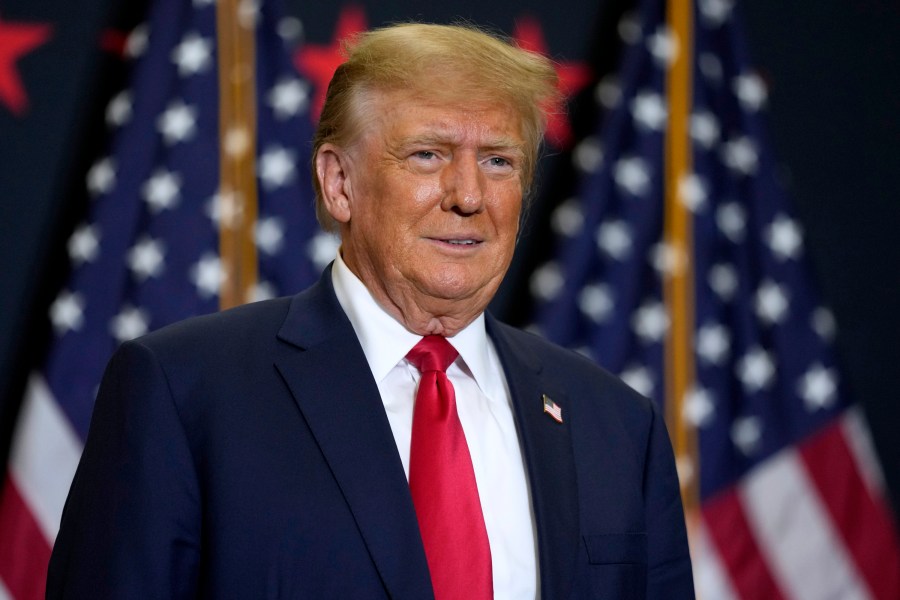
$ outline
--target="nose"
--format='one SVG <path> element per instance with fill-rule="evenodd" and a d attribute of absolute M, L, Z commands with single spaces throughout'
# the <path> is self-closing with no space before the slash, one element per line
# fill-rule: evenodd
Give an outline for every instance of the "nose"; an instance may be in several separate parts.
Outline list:
<path fill-rule="evenodd" d="M 443 210 L 456 212 L 464 215 L 475 214 L 485 211 L 485 176 L 480 167 L 476 156 L 465 153 L 458 153 L 444 171 L 444 193 L 441 205 Z"/>

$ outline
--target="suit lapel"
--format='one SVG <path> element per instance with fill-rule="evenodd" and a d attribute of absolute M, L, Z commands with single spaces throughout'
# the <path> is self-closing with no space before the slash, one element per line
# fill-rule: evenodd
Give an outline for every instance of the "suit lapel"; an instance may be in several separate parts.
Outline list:
<path fill-rule="evenodd" d="M 488 332 L 496 347 L 507 378 L 528 473 L 537 529 L 541 595 L 544 600 L 568 598 L 573 581 L 580 537 L 576 476 L 569 424 L 566 420 L 565 397 L 562 388 L 551 386 L 541 374 L 541 362 L 520 344 L 515 344 L 504 327 L 488 316 Z M 542 397 L 545 393 L 563 408 L 563 423 L 559 423 L 543 412 Z"/>
<path fill-rule="evenodd" d="M 351 325 L 336 300 L 328 269 L 319 284 L 295 298 L 278 338 L 283 342 L 276 364 L 316 440 L 351 510 L 366 545 L 390 596 L 394 598 L 430 598 L 432 593 L 427 565 L 408 485 L 377 387 Z"/>

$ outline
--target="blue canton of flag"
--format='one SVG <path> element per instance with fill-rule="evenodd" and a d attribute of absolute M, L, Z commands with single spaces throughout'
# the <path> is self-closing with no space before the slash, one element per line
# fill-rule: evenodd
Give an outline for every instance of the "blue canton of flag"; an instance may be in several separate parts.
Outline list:
<path fill-rule="evenodd" d="M 699 487 L 700 514 L 689 516 L 698 595 L 706 600 L 724 598 L 900 598 L 900 556 L 878 469 L 860 412 L 852 407 L 833 357 L 834 320 L 814 289 L 804 254 L 803 233 L 779 184 L 763 126 L 766 86 L 748 65 L 742 32 L 730 0 L 701 0 L 694 8 L 694 40 L 681 40 L 667 27 L 664 1 L 646 0 L 620 23 L 619 32 L 626 46 L 618 74 L 597 84 L 597 98 L 607 109 L 595 133 L 583 139 L 572 154 L 582 178 L 577 196 L 560 204 L 551 218 L 559 247 L 555 257 L 535 271 L 530 284 L 538 304 L 534 327 L 551 339 L 587 355 L 663 406 L 675 399 L 666 398 L 664 345 L 673 320 L 686 318 L 665 306 L 664 280 L 687 259 L 693 272 L 694 374 L 680 416 L 697 433 L 698 457 L 678 457 L 682 485 Z M 692 256 L 682 257 L 664 242 L 665 134 L 669 122 L 666 73 L 677 52 L 693 52 L 693 81 L 690 123 L 693 172 L 676 183 L 693 222 Z"/>
<path fill-rule="evenodd" d="M 87 433 L 95 396 L 106 363 L 118 344 L 178 320 L 218 310 L 218 295 L 224 272 L 218 253 L 220 223 L 233 217 L 219 190 L 219 98 L 216 43 L 216 3 L 212 0 L 155 0 L 148 21 L 129 36 L 125 53 L 134 62 L 131 86 L 111 100 L 106 115 L 111 135 L 110 152 L 92 166 L 86 178 L 92 200 L 87 218 L 68 243 L 73 274 L 49 311 L 55 336 L 45 367 L 31 376 L 13 441 L 9 472 L 0 507 L 0 521 L 5 525 L 3 544 L 11 544 L 13 560 L 0 566 L 0 592 L 6 589 L 13 598 L 42 597 L 47 560 L 58 529 L 62 507 Z M 310 85 L 294 71 L 284 40 L 275 32 L 291 29 L 292 21 L 280 21 L 278 2 L 242 3 L 241 18 L 255 20 L 256 44 L 258 219 L 254 230 L 260 269 L 255 299 L 294 293 L 312 283 L 335 254 L 336 240 L 317 231 L 309 169 L 312 129 L 308 108 Z M 225 145 L 249 143 L 238 136 Z"/>

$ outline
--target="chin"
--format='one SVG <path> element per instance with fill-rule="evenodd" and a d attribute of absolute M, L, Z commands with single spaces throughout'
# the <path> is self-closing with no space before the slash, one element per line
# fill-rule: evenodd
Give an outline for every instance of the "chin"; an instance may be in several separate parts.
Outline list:
<path fill-rule="evenodd" d="M 474 277 L 470 274 L 446 273 L 441 277 L 429 279 L 423 289 L 429 296 L 446 300 L 458 300 L 486 295 L 492 296 L 499 282 L 498 278 L 484 277 Z"/>

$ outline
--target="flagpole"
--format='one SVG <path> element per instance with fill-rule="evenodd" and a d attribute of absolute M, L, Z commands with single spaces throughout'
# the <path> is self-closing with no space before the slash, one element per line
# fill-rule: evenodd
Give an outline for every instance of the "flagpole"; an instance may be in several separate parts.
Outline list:
<path fill-rule="evenodd" d="M 667 73 L 668 124 L 665 143 L 665 209 L 664 232 L 665 246 L 670 259 L 664 285 L 664 294 L 671 325 L 666 341 L 666 416 L 680 476 L 682 497 L 686 513 L 690 516 L 699 504 L 698 482 L 699 472 L 695 432 L 684 416 L 684 405 L 695 380 L 693 337 L 694 325 L 694 285 L 691 258 L 693 250 L 693 236 L 691 215 L 684 197 L 687 178 L 692 172 L 692 160 L 689 126 L 692 98 L 693 30 L 693 0 L 670 0 L 667 4 L 667 20 L 669 32 L 674 37 L 676 49 Z"/>
<path fill-rule="evenodd" d="M 247 12 L 240 13 L 238 0 L 219 0 L 216 5 L 219 91 L 220 184 L 217 196 L 220 239 L 219 243 L 222 274 L 219 303 L 222 310 L 248 302 L 257 282 L 258 272 L 254 230 L 257 217 L 257 196 L 254 157 L 256 153 L 255 56 L 255 18 Z"/>

